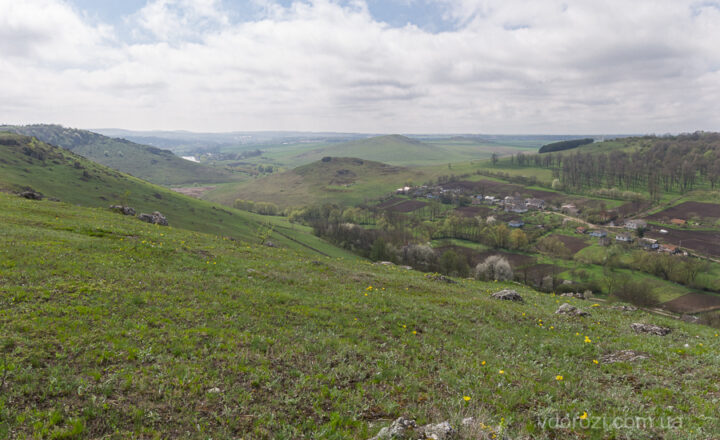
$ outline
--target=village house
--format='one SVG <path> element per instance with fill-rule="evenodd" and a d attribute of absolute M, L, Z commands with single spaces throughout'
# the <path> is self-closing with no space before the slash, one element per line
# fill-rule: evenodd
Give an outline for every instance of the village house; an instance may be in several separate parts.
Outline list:
<path fill-rule="evenodd" d="M 510 220 L 512 221 L 508 222 L 508 226 L 512 228 L 521 228 L 524 226 L 524 222 L 520 220 Z"/>
<path fill-rule="evenodd" d="M 476 195 L 471 198 L 471 205 L 478 205 L 482 204 L 483 200 L 484 200 L 482 195 Z"/>
<path fill-rule="evenodd" d="M 616 241 L 621 242 L 627 243 L 631 243 L 633 240 L 632 236 L 628 233 L 627 233 L 616 234 L 615 239 Z"/>
<path fill-rule="evenodd" d="M 544 200 L 536 198 L 529 198 L 525 200 L 525 205 L 528 209 L 537 210 L 544 210 L 545 206 L 545 204 Z"/>
<path fill-rule="evenodd" d="M 625 228 L 629 230 L 634 230 L 643 229 L 647 227 L 647 222 L 644 220 L 637 219 L 633 220 L 629 220 L 625 222 Z"/>
<path fill-rule="evenodd" d="M 587 231 L 588 230 L 584 227 L 580 226 L 575 229 L 576 233 L 581 234 L 585 234 Z"/>
<path fill-rule="evenodd" d="M 566 214 L 573 215 L 577 215 L 579 211 L 575 205 L 573 204 L 565 204 L 561 206 L 561 211 Z"/>
<path fill-rule="evenodd" d="M 589 235 L 593 237 L 603 238 L 607 237 L 607 231 L 601 230 L 597 230 L 590 232 L 590 234 Z"/>
<path fill-rule="evenodd" d="M 408 186 L 404 186 L 406 187 L 399 188 L 396 190 L 396 194 L 406 194 L 412 189 Z"/>

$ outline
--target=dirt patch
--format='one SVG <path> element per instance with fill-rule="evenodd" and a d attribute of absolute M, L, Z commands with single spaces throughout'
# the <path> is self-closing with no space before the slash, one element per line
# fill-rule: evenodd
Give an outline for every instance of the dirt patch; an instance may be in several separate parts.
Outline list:
<path fill-rule="evenodd" d="M 478 216 L 485 217 L 489 215 L 493 212 L 490 208 L 477 206 L 469 206 L 467 207 L 463 207 L 455 209 L 454 212 L 464 217 L 476 217 Z"/>
<path fill-rule="evenodd" d="M 720 296 L 707 294 L 695 293 L 689 293 L 687 294 L 663 304 L 664 308 L 673 312 L 680 313 L 697 313 L 710 311 L 720 309 Z"/>
<path fill-rule="evenodd" d="M 175 188 L 171 188 L 172 191 L 196 198 L 200 198 L 201 195 L 208 191 L 212 190 L 216 188 L 215 186 L 205 186 L 201 187 L 195 187 Z"/>
<path fill-rule="evenodd" d="M 415 200 L 407 200 L 397 204 L 389 207 L 387 210 L 397 212 L 405 213 L 414 211 L 420 209 L 424 208 L 427 204 L 427 203 Z"/>
<path fill-rule="evenodd" d="M 688 220 L 694 218 L 720 219 L 720 204 L 705 203 L 697 202 L 685 202 L 651 215 L 645 218 L 652 220 L 668 221 L 674 218 Z"/>
<path fill-rule="evenodd" d="M 720 256 L 720 233 L 713 231 L 699 231 L 676 229 L 664 228 L 669 232 L 666 234 L 662 234 L 657 230 L 652 230 L 645 233 L 647 237 L 661 240 L 661 242 L 665 242 L 687 249 L 693 250 L 699 253 L 716 257 Z"/>
<path fill-rule="evenodd" d="M 394 197 L 392 197 L 382 202 L 375 206 L 378 208 L 384 209 L 405 201 L 406 201 L 406 199 Z"/>
<path fill-rule="evenodd" d="M 590 245 L 581 238 L 555 234 L 549 236 L 549 237 L 557 239 L 562 242 L 569 251 L 574 254 L 585 248 Z"/>
<path fill-rule="evenodd" d="M 618 213 L 623 217 L 628 217 L 634 215 L 647 209 L 651 207 L 651 202 L 644 200 L 640 201 L 633 201 L 626 203 L 622 205 L 617 208 Z"/>

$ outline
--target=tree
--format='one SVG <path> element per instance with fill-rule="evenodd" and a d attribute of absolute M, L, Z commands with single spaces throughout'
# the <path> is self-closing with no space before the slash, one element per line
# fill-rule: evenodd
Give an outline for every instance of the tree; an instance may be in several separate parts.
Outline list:
<path fill-rule="evenodd" d="M 498 160 L 498 155 L 494 152 L 493 152 L 491 157 L 492 165 L 495 166 L 497 164 Z"/>
<path fill-rule="evenodd" d="M 447 250 L 442 255 L 439 262 L 440 268 L 442 272 L 448 275 L 464 277 L 468 275 L 469 269 L 466 259 L 452 250 Z"/>
<path fill-rule="evenodd" d="M 520 229 L 513 229 L 509 235 L 509 241 L 511 249 L 522 249 L 526 247 L 528 243 L 527 235 Z"/>
<path fill-rule="evenodd" d="M 513 271 L 508 261 L 503 256 L 494 255 L 486 258 L 483 262 L 478 264 L 475 269 L 475 275 L 476 279 L 505 281 L 512 280 L 513 276 Z"/>

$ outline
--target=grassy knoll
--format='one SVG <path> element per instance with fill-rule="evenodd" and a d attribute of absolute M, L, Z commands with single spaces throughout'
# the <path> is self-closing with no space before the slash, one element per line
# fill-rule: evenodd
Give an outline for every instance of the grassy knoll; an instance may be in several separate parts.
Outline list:
<path fill-rule="evenodd" d="M 247 183 L 222 185 L 204 194 L 204 198 L 229 205 L 236 199 L 271 202 L 281 207 L 296 207 L 327 203 L 335 203 L 346 206 L 353 205 L 376 198 L 412 181 L 419 183 L 428 178 L 422 171 L 388 165 L 363 159 L 334 157 L 328 161 L 318 161 L 286 172 L 259 178 Z"/>
<path fill-rule="evenodd" d="M 593 313 L 589 318 L 568 318 L 553 314 L 562 299 L 513 285 L 462 280 L 456 285 L 430 281 L 417 272 L 263 246 L 180 229 L 153 226 L 108 211 L 46 201 L 35 202 L 0 194 L 0 431 L 0 438 L 321 438 L 326 439 L 367 438 L 402 414 L 424 423 L 473 417 L 491 428 L 498 438 L 664 438 L 707 439 L 720 432 L 716 409 L 720 386 L 720 340 L 715 330 L 638 312 L 627 314 L 589 303 L 569 300 Z M 652 359 L 635 362 L 605 363 L 603 355 L 627 348 L 647 353 Z M 633 321 L 671 326 L 674 332 L 665 337 L 636 335 L 629 326 Z M 654 417 L 655 427 L 613 429 L 613 417 Z M 526 299 L 524 304 L 492 300 L 488 294 L 506 287 L 516 288 Z M 538 423 L 567 415 L 576 422 L 573 429 L 543 429 Z M 682 424 L 678 430 L 659 426 L 668 416 Z"/>
<path fill-rule="evenodd" d="M 214 167 L 185 160 L 175 155 L 171 151 L 134 143 L 123 139 L 112 138 L 88 131 L 68 128 L 57 125 L 30 125 L 26 126 L 0 126 L 0 131 L 10 131 L 14 133 L 35 137 L 44 142 L 62 147 L 98 163 L 159 185 L 175 185 L 225 182 L 242 178 L 242 175 L 235 175 L 224 167 Z"/>

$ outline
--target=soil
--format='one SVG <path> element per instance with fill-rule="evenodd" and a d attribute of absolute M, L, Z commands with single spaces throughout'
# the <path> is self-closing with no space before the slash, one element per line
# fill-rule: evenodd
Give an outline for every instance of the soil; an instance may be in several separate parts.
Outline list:
<path fill-rule="evenodd" d="M 695 293 L 689 293 L 685 295 L 663 304 L 664 308 L 673 312 L 680 313 L 697 313 L 710 311 L 720 309 L 720 296 L 707 294 Z"/>
<path fill-rule="evenodd" d="M 700 231 L 665 228 L 669 233 L 663 235 L 656 230 L 646 232 L 645 236 L 651 238 L 656 239 L 687 249 L 693 250 L 699 253 L 716 257 L 720 257 L 720 232 L 710 231 Z"/>
<path fill-rule="evenodd" d="M 699 202 L 685 202 L 651 215 L 645 218 L 652 220 L 660 220 L 681 219 L 688 220 L 692 218 L 697 218 L 720 219 L 720 204 L 705 203 Z"/>
<path fill-rule="evenodd" d="M 421 209 L 428 205 L 427 203 L 415 200 L 407 200 L 397 204 L 396 204 L 385 209 L 392 211 L 406 213 Z"/>
<path fill-rule="evenodd" d="M 375 206 L 378 208 L 384 209 L 390 207 L 406 200 L 406 199 L 394 197 L 392 197 L 388 199 L 377 205 Z"/>
<path fill-rule="evenodd" d="M 554 234 L 549 237 L 555 238 L 562 242 L 573 255 L 586 247 L 591 246 L 581 238 L 562 235 Z"/>
<path fill-rule="evenodd" d="M 464 217 L 474 217 L 478 216 L 485 217 L 489 216 L 493 212 L 490 208 L 478 206 L 469 206 L 465 207 L 461 207 L 456 209 L 453 211 Z"/>

